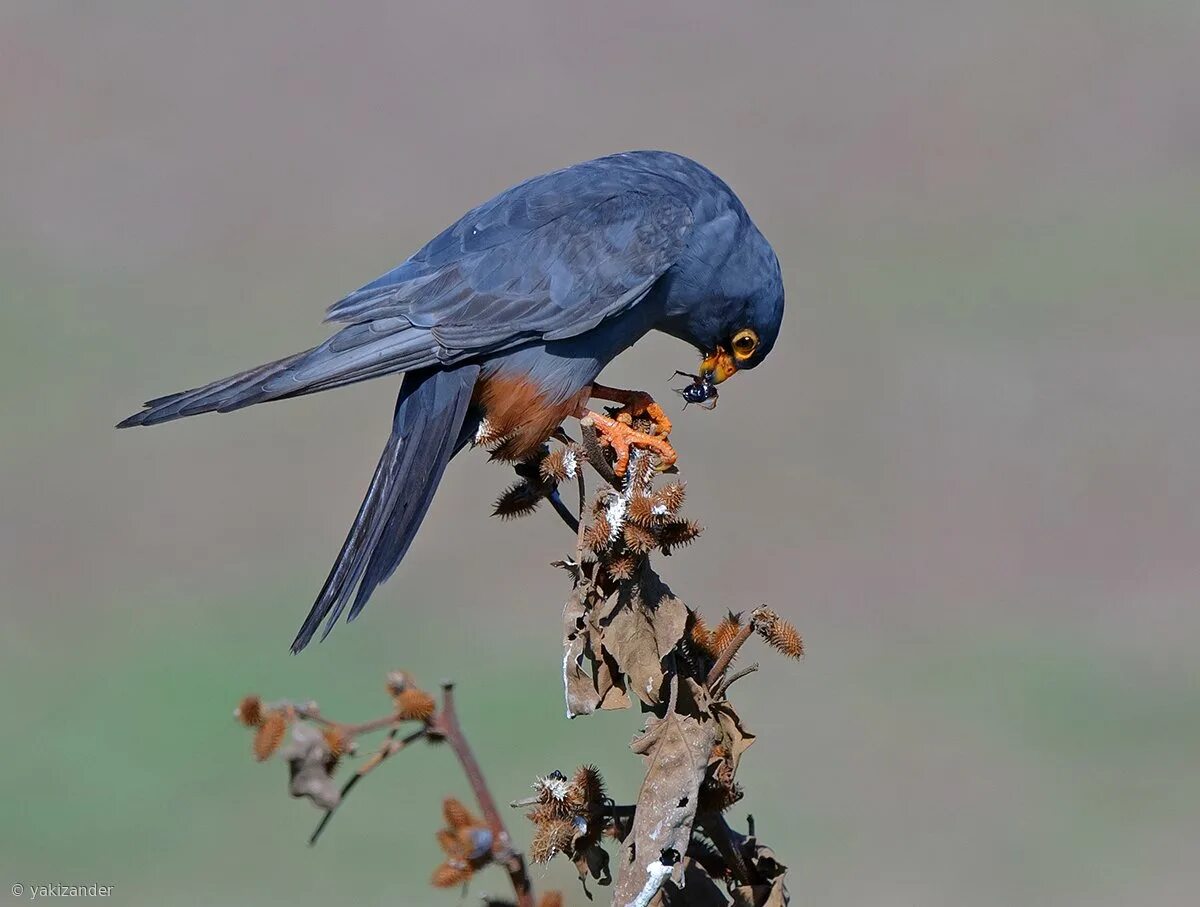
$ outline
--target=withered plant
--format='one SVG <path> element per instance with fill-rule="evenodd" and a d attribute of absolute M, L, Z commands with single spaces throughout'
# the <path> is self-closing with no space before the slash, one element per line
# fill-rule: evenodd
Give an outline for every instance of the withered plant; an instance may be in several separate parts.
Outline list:
<path fill-rule="evenodd" d="M 574 862 L 589 900 L 588 880 L 614 885 L 612 903 L 623 906 L 692 905 L 699 907 L 779 907 L 788 903 L 784 866 L 756 837 L 752 816 L 744 833 L 730 825 L 725 814 L 744 796 L 738 778 L 741 756 L 754 741 L 728 696 L 735 681 L 759 669 L 757 664 L 731 671 L 735 657 L 753 634 L 790 659 L 802 657 L 804 641 L 791 624 L 763 605 L 747 615 L 729 612 L 713 625 L 671 593 L 649 562 L 655 553 L 667 554 L 696 540 L 702 528 L 680 515 L 685 495 L 683 483 L 659 479 L 651 457 L 635 453 L 623 478 L 613 472 L 611 454 L 598 445 L 594 429 L 585 419 L 581 444 L 559 433 L 558 445 L 517 466 L 518 481 L 495 503 L 497 516 L 520 517 L 548 501 L 574 533 L 574 553 L 558 563 L 571 577 L 572 589 L 563 611 L 563 684 L 569 716 L 638 705 L 647 718 L 630 748 L 645 760 L 645 778 L 632 803 L 615 800 L 595 765 L 583 765 L 568 774 L 555 770 L 535 777 L 532 796 L 514 801 L 532 825 L 527 858 L 540 864 L 560 855 Z M 522 852 L 517 849 L 458 721 L 452 684 L 443 684 L 440 703 L 401 671 L 388 674 L 385 688 L 393 703 L 386 716 L 357 725 L 328 720 L 313 702 L 243 700 L 234 714 L 254 732 L 253 754 L 260 761 L 275 756 L 288 765 L 290 794 L 308 799 L 325 813 L 309 840 L 315 843 L 352 790 L 379 765 L 417 741 L 445 742 L 463 766 L 476 807 L 447 796 L 437 840 L 446 858 L 432 872 L 431 884 L 442 889 L 468 885 L 476 873 L 493 864 L 507 871 L 518 907 L 556 907 L 565 903 L 561 891 L 534 894 Z M 573 480 L 579 493 L 577 510 L 566 507 L 558 487 Z M 364 757 L 340 787 L 333 779 L 343 760 Z M 586 463 L 603 479 L 600 489 L 589 497 L 584 476 Z M 360 740 L 381 733 L 383 739 L 367 753 L 359 751 Z"/>

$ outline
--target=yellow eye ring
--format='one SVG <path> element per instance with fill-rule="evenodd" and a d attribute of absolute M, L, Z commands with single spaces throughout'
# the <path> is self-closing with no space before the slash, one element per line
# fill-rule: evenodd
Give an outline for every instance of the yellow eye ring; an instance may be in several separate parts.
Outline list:
<path fill-rule="evenodd" d="M 734 336 L 732 342 L 732 346 L 735 357 L 739 359 L 746 359 L 753 355 L 758 345 L 758 335 L 752 329 L 743 329 Z"/>

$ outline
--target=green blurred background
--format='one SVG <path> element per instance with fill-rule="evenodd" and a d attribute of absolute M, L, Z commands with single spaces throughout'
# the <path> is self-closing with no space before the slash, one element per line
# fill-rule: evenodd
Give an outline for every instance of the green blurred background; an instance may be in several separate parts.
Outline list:
<path fill-rule="evenodd" d="M 619 149 L 660 146 L 698 157 L 733 184 L 782 257 L 789 294 L 784 336 L 766 366 L 725 386 L 716 412 L 687 411 L 676 423 L 691 514 L 710 527 L 701 544 L 662 564 L 669 583 L 709 615 L 766 601 L 800 625 L 811 653 L 799 667 L 770 659 L 738 692 L 758 742 L 743 763 L 747 810 L 790 868 L 790 888 L 801 904 L 1195 904 L 1200 834 L 1200 609 L 1200 7 L 1191 2 L 621 3 L 570 5 L 546 1 L 507 4 L 125 3 L 7 2 L 0 11 L 0 577 L 5 752 L 0 773 L 0 899 L 11 881 L 114 884 L 114 902 L 133 904 L 456 904 L 459 895 L 429 891 L 439 797 L 468 790 L 447 752 L 410 751 L 369 781 L 314 852 L 303 845 L 317 811 L 285 796 L 282 766 L 255 764 L 229 713 L 241 693 L 318 698 L 327 712 L 353 721 L 382 712 L 385 669 L 459 680 L 462 716 L 500 799 L 522 796 L 535 773 L 596 761 L 621 800 L 635 793 L 640 764 L 625 748 L 637 715 L 562 718 L 558 616 L 567 583 L 548 563 L 569 549 L 564 529 L 545 513 L 515 527 L 486 517 L 509 473 L 476 454 L 455 462 L 406 564 L 359 621 L 297 658 L 286 649 L 339 545 L 388 430 L 395 380 L 151 430 L 111 431 L 143 399 L 206 381 L 320 341 L 322 307 L 400 260 L 471 205 L 534 173 Z M 605 376 L 666 396 L 670 370 L 694 366 L 693 352 L 658 338 L 625 355 Z M 571 867 L 552 865 L 534 878 L 575 892 Z M 498 873 L 481 878 L 468 897 L 505 890 Z"/>

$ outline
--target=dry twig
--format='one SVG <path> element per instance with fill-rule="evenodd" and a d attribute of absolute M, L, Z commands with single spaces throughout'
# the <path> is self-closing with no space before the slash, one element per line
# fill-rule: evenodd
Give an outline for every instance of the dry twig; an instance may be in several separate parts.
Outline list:
<path fill-rule="evenodd" d="M 647 723 L 630 747 L 646 761 L 646 775 L 634 803 L 615 804 L 595 766 L 583 765 L 570 777 L 555 771 L 536 779 L 534 796 L 514 801 L 534 824 L 529 856 L 540 863 L 562 853 L 575 863 L 582 879 L 612 884 L 606 839 L 621 843 L 613 902 L 626 907 L 688 904 L 703 907 L 782 907 L 788 903 L 784 867 L 755 837 L 752 820 L 747 835 L 734 830 L 723 813 L 743 795 L 736 776 L 741 756 L 754 741 L 727 695 L 734 682 L 758 670 L 757 664 L 729 674 L 733 659 L 756 632 L 772 648 L 793 659 L 803 655 L 803 641 L 793 626 L 767 607 L 756 608 L 745 623 L 732 614 L 710 631 L 702 616 L 674 596 L 649 563 L 655 552 L 668 553 L 693 541 L 702 530 L 679 514 L 685 494 L 681 482 L 654 488 L 654 464 L 635 450 L 624 478 L 618 478 L 590 420 L 584 419 L 581 445 L 561 435 L 562 449 L 546 449 L 517 467 L 519 480 L 496 504 L 500 516 L 520 516 L 547 498 L 574 535 L 574 558 L 562 563 L 572 575 L 572 592 L 563 611 L 563 682 L 569 715 L 641 704 Z M 254 753 L 262 760 L 276 753 L 289 764 L 289 791 L 322 807 L 326 813 L 309 841 L 314 844 L 351 791 L 385 761 L 419 740 L 445 741 L 462 766 L 483 818 L 450 797 L 444 803 L 446 826 L 436 834 L 447 857 L 432 876 L 435 887 L 462 886 L 487 865 L 501 865 L 509 876 L 517 907 L 562 907 L 562 894 L 548 891 L 536 902 L 523 856 L 516 848 L 457 717 L 453 684 L 443 683 L 441 706 L 400 671 L 387 676 L 393 707 L 389 715 L 357 724 L 338 723 L 323 716 L 315 704 L 244 698 L 234 715 L 255 732 Z M 344 755 L 353 755 L 359 738 L 385 730 L 383 741 L 339 790 L 331 780 Z M 562 504 L 558 483 L 573 478 L 578 486 L 578 511 L 574 515 Z M 583 470 L 585 460 L 603 480 L 601 490 L 589 501 Z"/>

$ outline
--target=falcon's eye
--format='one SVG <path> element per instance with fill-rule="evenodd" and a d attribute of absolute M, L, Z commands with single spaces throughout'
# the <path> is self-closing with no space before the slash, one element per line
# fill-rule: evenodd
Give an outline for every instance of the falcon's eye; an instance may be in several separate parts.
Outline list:
<path fill-rule="evenodd" d="M 749 358 L 756 350 L 758 343 L 758 336 L 752 329 L 743 329 L 736 334 L 732 341 L 732 345 L 735 356 L 741 359 Z"/>

